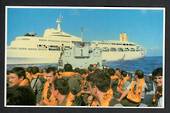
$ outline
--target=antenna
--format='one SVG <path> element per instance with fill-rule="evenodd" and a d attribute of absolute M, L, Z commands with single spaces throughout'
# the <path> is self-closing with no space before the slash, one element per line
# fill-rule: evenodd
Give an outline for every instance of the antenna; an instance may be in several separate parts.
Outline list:
<path fill-rule="evenodd" d="M 62 21 L 63 17 L 60 15 L 57 19 L 56 21 L 57 25 L 57 30 L 61 32 L 62 30 L 61 29 L 61 25 L 60 25 Z"/>
<path fill-rule="evenodd" d="M 81 37 L 83 41 L 84 30 L 84 27 L 81 27 Z"/>

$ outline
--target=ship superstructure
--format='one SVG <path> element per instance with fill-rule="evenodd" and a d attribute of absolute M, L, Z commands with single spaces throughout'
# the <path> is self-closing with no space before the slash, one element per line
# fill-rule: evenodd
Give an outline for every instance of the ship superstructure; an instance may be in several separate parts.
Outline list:
<path fill-rule="evenodd" d="M 146 53 L 146 51 L 143 47 L 132 42 L 130 42 L 128 41 L 128 37 L 126 33 L 124 33 L 124 32 L 120 34 L 120 40 L 112 40 L 96 41 L 91 42 L 93 43 L 92 46 L 95 47 L 100 47 L 98 48 L 102 49 L 102 59 L 108 61 L 126 60 L 131 60 L 141 58 L 143 58 Z"/>
<path fill-rule="evenodd" d="M 70 34 L 68 34 L 62 31 L 61 26 L 61 18 L 58 18 L 56 22 L 57 22 L 57 28 L 54 28 L 46 29 L 44 33 L 43 37 L 36 36 L 36 34 L 34 33 L 28 33 L 23 36 L 17 36 L 11 43 L 9 47 L 8 45 L 7 52 L 7 64 L 23 64 L 42 63 L 56 63 L 58 60 L 60 56 L 61 51 L 64 49 L 68 49 L 72 47 L 73 46 L 72 41 L 76 41 L 80 42 L 83 40 L 79 37 L 77 37 Z"/>
<path fill-rule="evenodd" d="M 10 44 L 7 48 L 7 64 L 32 64 L 53 63 L 58 63 L 59 58 L 61 57 L 61 53 L 65 50 L 73 48 L 75 43 L 72 42 L 82 42 L 82 38 L 80 37 L 74 36 L 70 34 L 66 33 L 62 31 L 61 26 L 62 19 L 58 18 L 56 22 L 57 22 L 57 27 L 55 28 L 46 29 L 42 37 L 38 36 L 34 33 L 27 33 L 23 36 L 17 36 Z M 131 60 L 140 58 L 144 57 L 145 53 L 145 49 L 141 46 L 129 41 L 126 33 L 121 33 L 120 36 L 120 40 L 112 40 L 98 41 L 94 41 L 90 42 L 91 49 L 92 48 L 98 48 L 102 51 L 101 56 L 102 61 L 108 61 L 127 60 Z"/>

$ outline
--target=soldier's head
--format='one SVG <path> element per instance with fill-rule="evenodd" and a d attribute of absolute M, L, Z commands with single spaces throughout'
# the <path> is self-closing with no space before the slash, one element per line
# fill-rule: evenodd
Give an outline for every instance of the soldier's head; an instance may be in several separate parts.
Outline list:
<path fill-rule="evenodd" d="M 102 92 L 107 92 L 110 88 L 110 84 L 111 82 L 110 77 L 107 73 L 103 72 L 99 72 L 95 73 L 94 77 L 95 75 L 95 80 L 93 82 L 93 89 L 92 87 L 94 95 L 96 96 L 100 96 L 99 93 Z"/>
<path fill-rule="evenodd" d="M 143 79 L 144 78 L 144 74 L 142 70 L 136 70 L 135 73 L 135 79 Z"/>
<path fill-rule="evenodd" d="M 163 79 L 162 81 L 163 77 L 162 79 L 162 68 L 158 68 L 156 69 L 152 72 L 152 76 L 154 83 L 155 81 L 156 86 L 162 86 Z"/>
<path fill-rule="evenodd" d="M 121 77 L 121 69 L 120 68 L 116 68 L 115 71 L 115 75 L 119 77 L 120 79 Z"/>
<path fill-rule="evenodd" d="M 54 89 L 55 87 L 54 93 L 56 97 L 57 95 L 57 99 L 60 95 L 68 95 L 69 91 L 70 92 L 69 88 L 68 79 L 64 78 L 59 78 L 61 79 L 55 79 L 54 82 Z"/>
<path fill-rule="evenodd" d="M 35 66 L 33 66 L 31 70 L 31 73 L 33 78 L 37 78 L 39 73 L 39 67 Z"/>
<path fill-rule="evenodd" d="M 12 87 L 7 89 L 7 105 L 36 105 L 36 96 L 34 94 L 33 90 L 31 88 L 22 86 L 15 86 L 17 87 Z"/>
<path fill-rule="evenodd" d="M 64 71 L 69 72 L 73 71 L 72 66 L 71 64 L 65 64 L 64 67 Z"/>
<path fill-rule="evenodd" d="M 115 74 L 115 70 L 113 68 L 109 68 L 108 71 L 109 75 L 111 76 Z"/>
<path fill-rule="evenodd" d="M 46 70 L 46 75 L 45 73 L 46 77 L 45 75 L 47 81 L 50 83 L 52 83 L 53 82 L 55 78 L 56 72 L 57 69 L 54 67 L 48 67 Z"/>
<path fill-rule="evenodd" d="M 7 77 L 8 75 L 7 79 L 8 77 L 8 83 L 9 87 L 11 87 L 19 85 L 22 81 L 24 78 L 25 80 L 26 74 L 24 68 L 20 67 L 14 67 L 10 72 L 9 70 Z"/>

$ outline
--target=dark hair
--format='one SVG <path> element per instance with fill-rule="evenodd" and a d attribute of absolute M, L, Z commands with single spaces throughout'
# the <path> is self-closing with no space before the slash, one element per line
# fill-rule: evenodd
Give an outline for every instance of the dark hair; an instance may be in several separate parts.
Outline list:
<path fill-rule="evenodd" d="M 135 72 L 135 76 L 136 74 L 140 80 L 141 79 L 144 78 L 144 74 L 142 70 L 136 70 Z"/>
<path fill-rule="evenodd" d="M 7 70 L 7 73 L 5 74 L 9 75 L 11 72 L 11 70 Z"/>
<path fill-rule="evenodd" d="M 73 69 L 72 70 L 72 65 L 70 64 L 65 64 L 64 66 L 64 70 L 67 71 L 72 71 Z"/>
<path fill-rule="evenodd" d="M 25 71 L 23 67 L 15 67 L 8 73 L 15 73 L 19 78 L 23 77 L 24 79 L 26 76 L 26 75 Z"/>
<path fill-rule="evenodd" d="M 122 71 L 121 74 L 123 77 L 127 77 L 128 73 L 126 71 Z"/>
<path fill-rule="evenodd" d="M 36 105 L 36 96 L 35 96 L 33 91 L 30 87 L 18 86 L 16 87 L 12 87 L 7 89 L 7 105 Z"/>
<path fill-rule="evenodd" d="M 153 79 L 155 76 L 162 76 L 162 68 L 161 67 L 159 68 L 155 68 L 157 69 L 153 70 L 152 75 Z"/>
<path fill-rule="evenodd" d="M 48 73 L 53 72 L 54 74 L 54 76 L 57 70 L 57 68 L 55 67 L 49 67 L 46 69 L 46 73 Z"/>
<path fill-rule="evenodd" d="M 108 71 L 109 75 L 111 76 L 115 74 L 115 70 L 113 68 L 109 68 Z"/>
<path fill-rule="evenodd" d="M 121 73 L 121 69 L 120 68 L 116 68 L 115 71 L 120 71 Z"/>
<path fill-rule="evenodd" d="M 31 73 L 34 74 L 39 73 L 39 68 L 35 66 L 33 67 L 32 68 Z"/>
<path fill-rule="evenodd" d="M 65 95 L 67 95 L 69 92 L 69 88 L 68 79 L 61 78 L 59 79 L 55 79 L 54 82 L 54 88 L 60 92 L 60 94 Z"/>
<path fill-rule="evenodd" d="M 95 77 L 96 77 L 94 82 L 93 80 L 94 86 L 96 86 L 100 91 L 105 92 L 110 88 L 110 84 L 111 82 L 110 77 L 106 74 L 108 73 L 102 72 L 99 72 L 95 73 Z"/>
<path fill-rule="evenodd" d="M 92 72 L 92 71 L 96 70 L 95 69 L 91 63 L 88 67 L 88 71 Z"/>
<path fill-rule="evenodd" d="M 32 67 L 27 67 L 26 70 L 26 72 L 31 73 L 32 73 Z"/>
<path fill-rule="evenodd" d="M 82 74 L 87 74 L 88 73 L 87 70 L 83 69 L 80 69 L 79 72 L 82 76 Z"/>
<path fill-rule="evenodd" d="M 75 68 L 74 71 L 75 72 L 79 73 L 80 72 L 80 68 Z"/>

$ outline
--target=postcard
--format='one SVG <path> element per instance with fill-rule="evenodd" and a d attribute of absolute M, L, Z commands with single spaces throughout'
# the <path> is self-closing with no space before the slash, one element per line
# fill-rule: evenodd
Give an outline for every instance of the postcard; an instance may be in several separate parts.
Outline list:
<path fill-rule="evenodd" d="M 5 38 L 6 42 L 5 65 L 5 101 L 4 106 L 7 107 L 62 107 L 91 108 L 95 107 L 100 108 L 164 108 L 164 103 L 165 93 L 164 89 L 165 85 L 165 31 L 165 8 L 161 7 L 154 8 L 148 7 L 63 7 L 59 6 L 54 7 L 48 6 L 6 6 L 6 15 Z"/>

